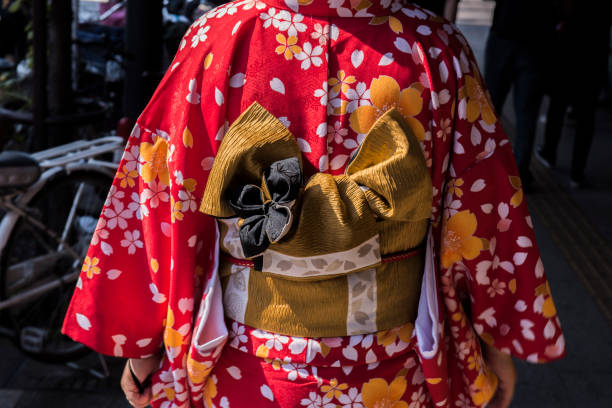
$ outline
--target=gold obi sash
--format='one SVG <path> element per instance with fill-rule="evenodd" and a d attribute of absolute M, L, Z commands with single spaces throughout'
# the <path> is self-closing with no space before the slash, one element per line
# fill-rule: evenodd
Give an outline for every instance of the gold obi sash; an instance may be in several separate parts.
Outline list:
<path fill-rule="evenodd" d="M 210 173 L 200 210 L 218 219 L 221 255 L 219 268 L 226 316 L 250 326 L 288 335 L 307 337 L 333 337 L 376 332 L 414 321 L 416 317 L 424 260 L 422 252 L 413 251 L 406 257 L 406 251 L 419 247 L 425 238 L 431 212 L 432 184 L 418 141 L 401 114 L 394 109 L 387 112 L 375 123 L 342 175 L 316 173 L 303 185 L 301 152 L 295 138 L 283 124 L 260 105 L 254 102 L 230 127 L 222 142 Z"/>

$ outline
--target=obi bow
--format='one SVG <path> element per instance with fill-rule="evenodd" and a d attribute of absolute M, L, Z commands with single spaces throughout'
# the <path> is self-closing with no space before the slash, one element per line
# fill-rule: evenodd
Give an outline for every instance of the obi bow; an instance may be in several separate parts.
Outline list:
<path fill-rule="evenodd" d="M 432 188 L 430 176 L 420 146 L 410 127 L 400 113 L 393 109 L 384 114 L 372 127 L 342 175 L 315 173 L 302 188 L 301 152 L 295 138 L 283 124 L 260 105 L 255 102 L 230 126 L 219 149 L 208 179 L 200 211 L 218 218 L 236 218 L 244 257 L 250 258 L 272 251 L 299 258 L 357 250 L 357 256 L 381 258 L 377 245 L 379 228 L 386 222 L 413 222 L 429 219 L 431 212 Z M 262 265 L 266 269 L 266 255 Z"/>
<path fill-rule="evenodd" d="M 230 199 L 230 204 L 238 216 L 243 219 L 240 225 L 240 237 L 245 257 L 251 258 L 259 255 L 265 251 L 271 243 L 276 243 L 289 231 L 292 221 L 291 209 L 299 193 L 302 179 L 299 160 L 294 157 L 274 162 L 264 171 L 263 188 L 250 184 L 245 185 L 235 190 L 234 198 Z"/>

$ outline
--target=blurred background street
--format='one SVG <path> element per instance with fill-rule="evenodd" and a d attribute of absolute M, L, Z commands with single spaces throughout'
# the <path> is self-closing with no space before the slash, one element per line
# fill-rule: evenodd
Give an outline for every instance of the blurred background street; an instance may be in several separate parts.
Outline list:
<path fill-rule="evenodd" d="M 598 104 L 593 143 L 586 171 L 590 186 L 582 189 L 571 188 L 569 182 L 575 121 L 570 117 L 565 121 L 555 167 L 551 170 L 534 158 L 530 166 L 535 181 L 526 199 L 531 210 L 538 242 L 567 342 L 567 357 L 560 361 L 540 366 L 517 361 L 519 377 L 513 407 L 572 407 L 607 408 L 612 406 L 612 105 L 609 100 Z M 0 408 L 58 407 L 86 407 L 91 408 L 128 407 L 118 384 L 124 361 L 105 357 L 103 365 L 96 354 L 91 354 L 71 366 L 40 363 L 25 356 L 6 338 L 0 337 Z M 462 0 L 459 5 L 457 23 L 471 45 L 483 70 L 485 48 L 495 2 L 479 0 Z M 502 113 L 504 126 L 511 140 L 516 133 L 513 104 L 508 100 Z M 542 144 L 548 99 L 545 97 L 539 118 L 535 145 Z M 109 377 L 99 379 L 107 364 Z M 590 69 L 587 64 L 582 75 L 588 78 Z"/>

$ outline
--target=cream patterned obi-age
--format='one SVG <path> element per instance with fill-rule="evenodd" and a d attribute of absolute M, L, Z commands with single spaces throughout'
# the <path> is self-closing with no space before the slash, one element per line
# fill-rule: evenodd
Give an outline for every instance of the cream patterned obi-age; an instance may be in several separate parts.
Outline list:
<path fill-rule="evenodd" d="M 250 326 L 287 335 L 307 337 L 334 337 L 376 332 L 414 321 L 416 317 L 424 262 L 420 248 L 426 236 L 431 209 L 432 183 L 418 141 L 400 113 L 393 109 L 385 113 L 374 125 L 342 175 L 317 173 L 304 182 L 302 174 L 301 152 L 294 137 L 284 125 L 259 104 L 253 103 L 230 127 L 221 144 L 209 177 L 200 210 L 218 219 L 221 251 L 219 270 L 223 291 L 225 316 Z"/>

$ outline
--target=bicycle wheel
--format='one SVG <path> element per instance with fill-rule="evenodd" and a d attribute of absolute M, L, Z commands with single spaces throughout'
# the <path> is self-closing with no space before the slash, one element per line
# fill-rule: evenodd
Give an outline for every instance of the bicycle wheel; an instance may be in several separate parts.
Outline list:
<path fill-rule="evenodd" d="M 15 330 L 14 341 L 18 347 L 33 358 L 48 362 L 65 362 L 81 357 L 90 350 L 83 345 L 76 343 L 61 333 L 61 327 L 84 258 L 113 178 L 100 172 L 82 171 L 69 173 L 61 173 L 51 178 L 28 205 L 28 214 L 47 228 L 51 233 L 41 230 L 30 220 L 21 217 L 12 232 L 0 262 L 0 298 L 5 299 L 22 296 L 25 300 L 7 310 L 8 320 Z M 42 292 L 34 297 L 24 295 L 31 294 L 33 289 Z M 61 245 L 58 237 L 64 238 Z"/>

